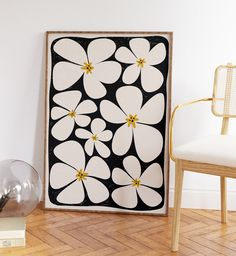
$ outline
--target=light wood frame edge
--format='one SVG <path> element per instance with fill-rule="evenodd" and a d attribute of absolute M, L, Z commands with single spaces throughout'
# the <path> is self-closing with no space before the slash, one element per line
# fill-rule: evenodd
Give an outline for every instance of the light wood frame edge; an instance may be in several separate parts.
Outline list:
<path fill-rule="evenodd" d="M 196 162 L 188 160 L 177 159 L 182 161 L 182 167 L 184 171 L 189 171 L 194 172 L 203 173 L 211 175 L 219 176 L 223 176 L 231 178 L 236 178 L 236 169 L 235 167 L 231 167 L 220 165 L 210 164 L 208 163 Z"/>

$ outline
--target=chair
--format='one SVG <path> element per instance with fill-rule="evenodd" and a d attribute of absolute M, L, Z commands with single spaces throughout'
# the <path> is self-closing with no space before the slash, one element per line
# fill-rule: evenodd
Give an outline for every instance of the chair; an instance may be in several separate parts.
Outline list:
<path fill-rule="evenodd" d="M 176 106 L 172 114 L 170 122 L 170 142 L 169 146 L 170 156 L 173 161 L 175 161 L 175 186 L 174 209 L 172 232 L 172 242 L 171 247 L 172 251 L 177 251 L 179 242 L 180 220 L 180 213 L 181 201 L 183 178 L 185 170 L 202 173 L 220 176 L 221 188 L 221 222 L 226 224 L 227 218 L 226 195 L 226 177 L 236 178 L 236 137 L 227 135 L 229 122 L 229 118 L 236 118 L 236 67 L 229 63 L 230 64 L 218 66 L 215 71 L 213 98 L 206 98 L 197 100 Z M 221 134 L 196 140 L 190 142 L 175 148 L 173 148 L 173 125 L 176 112 L 182 108 L 193 104 L 208 101 L 212 102 L 211 109 L 214 115 L 222 118 Z"/>

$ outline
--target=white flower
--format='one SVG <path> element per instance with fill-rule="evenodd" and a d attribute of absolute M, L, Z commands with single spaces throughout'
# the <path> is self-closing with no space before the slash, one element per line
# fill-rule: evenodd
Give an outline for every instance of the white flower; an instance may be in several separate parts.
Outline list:
<path fill-rule="evenodd" d="M 142 106 L 143 97 L 141 91 L 137 88 L 133 86 L 125 86 L 118 89 L 116 93 L 116 98 L 120 108 L 113 103 L 107 100 L 103 100 L 100 105 L 100 111 L 104 119 L 112 123 L 123 125 L 115 132 L 112 143 L 112 150 L 117 155 L 123 155 L 127 153 L 131 145 L 134 136 L 134 142 L 137 153 L 142 161 L 147 162 L 154 160 L 161 152 L 163 145 L 163 138 L 161 134 L 158 130 L 151 126 L 160 122 L 163 117 L 164 111 L 164 96 L 160 93 L 154 96 Z"/>
<path fill-rule="evenodd" d="M 105 130 L 106 124 L 104 120 L 97 118 L 91 122 L 91 132 L 81 128 L 78 128 L 75 133 L 77 137 L 83 139 L 87 139 L 86 143 L 85 144 L 85 150 L 89 156 L 92 156 L 94 150 L 94 146 L 99 154 L 103 157 L 105 158 L 109 157 L 110 153 L 110 150 L 103 142 L 111 140 L 112 136 L 112 132 L 109 130 Z"/>
<path fill-rule="evenodd" d="M 121 47 L 117 50 L 115 55 L 116 59 L 123 63 L 132 64 L 126 68 L 123 74 L 123 82 L 127 84 L 131 84 L 135 82 L 139 76 L 141 71 L 141 82 L 143 89 L 147 92 L 151 92 L 155 91 L 161 87 L 163 83 L 164 79 L 162 74 L 157 68 L 152 66 L 159 64 L 165 59 L 166 55 L 166 49 L 164 44 L 160 43 L 156 45 L 150 50 L 150 44 L 148 40 L 143 38 L 135 38 L 131 39 L 129 43 L 131 50 L 125 47 Z"/>
<path fill-rule="evenodd" d="M 88 163 L 85 168 L 85 157 L 84 152 L 82 146 L 78 142 L 74 141 L 68 141 L 58 145 L 54 150 L 54 155 L 58 158 L 65 163 L 57 163 L 52 166 L 50 173 L 50 182 L 51 186 L 55 189 L 59 189 L 66 186 L 59 194 L 57 197 L 57 201 L 61 203 L 70 204 L 78 204 L 84 201 L 85 195 L 85 189 L 91 202 L 95 203 L 99 203 L 106 200 L 109 196 L 109 192 L 105 186 L 96 178 L 103 179 L 108 179 L 110 176 L 110 172 L 109 168 L 103 159 L 99 157 L 95 156 L 90 159 Z"/>
<path fill-rule="evenodd" d="M 54 102 L 62 107 L 53 107 L 51 111 L 51 116 L 53 120 L 61 119 L 53 126 L 51 131 L 52 135 L 57 139 L 61 141 L 67 139 L 70 135 L 73 130 L 75 122 L 80 126 L 83 127 L 87 126 L 90 122 L 91 118 L 84 114 L 94 113 L 97 109 L 95 103 L 90 100 L 85 100 L 80 102 L 82 95 L 80 91 L 66 91 L 68 92 L 57 93 L 53 98 Z"/>
<path fill-rule="evenodd" d="M 119 168 L 115 168 L 112 173 L 112 178 L 115 184 L 123 186 L 114 190 L 111 196 L 115 202 L 119 205 L 123 207 L 129 208 L 133 208 L 137 206 L 138 201 L 137 194 L 145 204 L 152 207 L 156 206 L 160 204 L 162 200 L 162 198 L 159 193 L 152 189 L 161 187 L 163 183 L 163 176 L 161 166 L 157 163 L 152 163 L 141 175 L 141 166 L 137 158 L 133 156 L 128 156 L 123 160 L 123 164 L 125 171 Z"/>
<path fill-rule="evenodd" d="M 89 43 L 87 50 L 87 54 L 82 46 L 78 43 L 70 39 L 62 39 L 57 42 L 54 46 L 55 52 L 70 62 L 66 61 L 61 61 L 57 63 L 54 67 L 53 72 L 53 82 L 56 89 L 60 91 L 68 88 L 76 82 L 84 75 L 83 78 L 84 88 L 89 97 L 96 99 L 102 97 L 106 95 L 106 89 L 102 83 L 111 84 L 115 82 L 119 77 L 121 73 L 121 66 L 118 62 L 114 61 L 104 61 L 107 59 L 115 52 L 116 46 L 112 40 L 104 38 L 99 38 L 101 39 L 96 39 Z"/>

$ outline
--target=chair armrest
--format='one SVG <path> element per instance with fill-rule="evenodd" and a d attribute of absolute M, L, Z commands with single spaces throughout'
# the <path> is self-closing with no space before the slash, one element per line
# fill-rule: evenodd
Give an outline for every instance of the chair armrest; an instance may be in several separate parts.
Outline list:
<path fill-rule="evenodd" d="M 212 98 L 203 98 L 201 99 L 200 99 L 192 101 L 177 105 L 174 109 L 171 115 L 169 126 L 169 150 L 170 158 L 174 161 L 175 161 L 175 157 L 173 155 L 173 127 L 174 123 L 175 115 L 177 111 L 178 110 L 183 108 L 184 107 L 197 103 L 202 102 L 211 101 L 214 99 Z"/>

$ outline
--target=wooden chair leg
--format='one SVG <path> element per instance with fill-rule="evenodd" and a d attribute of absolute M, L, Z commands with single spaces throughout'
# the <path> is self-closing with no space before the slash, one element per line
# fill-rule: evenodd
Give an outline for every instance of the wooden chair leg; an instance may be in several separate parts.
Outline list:
<path fill-rule="evenodd" d="M 220 178 L 221 188 L 221 221 L 222 223 L 226 223 L 227 221 L 227 190 L 226 177 L 221 176 Z"/>
<path fill-rule="evenodd" d="M 172 229 L 172 241 L 171 250 L 174 251 L 178 251 L 179 238 L 180 222 L 180 214 L 182 191 L 183 177 L 184 171 L 182 168 L 182 164 L 181 160 L 176 160 L 175 165 L 175 171 L 176 169 L 175 176 L 175 186 L 174 205 L 174 211 Z"/>

